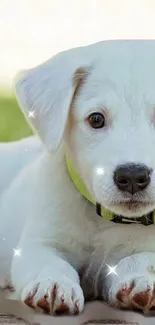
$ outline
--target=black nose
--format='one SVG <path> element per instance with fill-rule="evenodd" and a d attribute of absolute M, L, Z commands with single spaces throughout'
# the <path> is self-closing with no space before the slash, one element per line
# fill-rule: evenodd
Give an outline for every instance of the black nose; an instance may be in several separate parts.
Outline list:
<path fill-rule="evenodd" d="M 114 181 L 118 188 L 122 191 L 131 193 L 132 195 L 136 193 L 137 192 L 144 190 L 149 184 L 151 179 L 150 178 L 151 170 L 145 166 L 141 165 L 132 164 L 128 164 L 126 165 L 121 165 L 117 167 L 114 173 Z"/>

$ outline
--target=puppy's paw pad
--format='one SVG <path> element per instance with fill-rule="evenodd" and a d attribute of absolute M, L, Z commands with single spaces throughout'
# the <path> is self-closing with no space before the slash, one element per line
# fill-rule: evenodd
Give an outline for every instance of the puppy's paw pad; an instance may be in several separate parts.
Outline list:
<path fill-rule="evenodd" d="M 111 303 L 120 307 L 129 308 L 134 308 L 139 309 L 145 311 L 150 309 L 151 307 L 151 302 L 153 298 L 154 286 L 153 280 L 150 278 L 146 276 L 135 276 L 134 278 L 130 278 L 124 279 L 124 280 L 117 283 L 117 285 L 111 288 L 109 296 L 109 299 Z"/>
<path fill-rule="evenodd" d="M 131 299 L 132 303 L 136 305 L 135 306 L 142 308 L 144 308 L 148 306 L 150 302 L 151 298 L 150 290 L 148 289 L 149 290 L 139 292 L 134 294 L 133 295 Z"/>
<path fill-rule="evenodd" d="M 67 277 L 63 277 L 62 276 L 63 280 L 56 280 L 54 281 L 49 279 L 47 280 L 40 280 L 39 283 L 32 282 L 23 289 L 21 300 L 28 306 L 49 314 L 56 315 L 68 314 L 68 315 L 72 314 L 76 314 L 80 313 L 83 309 L 84 305 L 84 299 L 82 290 L 78 284 L 74 283 Z"/>

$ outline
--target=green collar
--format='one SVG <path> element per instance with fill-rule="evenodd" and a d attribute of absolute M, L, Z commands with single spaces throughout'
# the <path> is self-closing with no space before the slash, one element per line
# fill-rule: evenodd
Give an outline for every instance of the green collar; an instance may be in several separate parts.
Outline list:
<path fill-rule="evenodd" d="M 77 173 L 74 169 L 70 160 L 66 155 L 66 164 L 68 172 L 73 183 L 79 192 L 91 203 L 96 206 L 96 210 L 97 214 L 101 216 L 110 221 L 112 221 L 118 223 L 126 223 L 124 224 L 131 223 L 140 223 L 144 225 L 149 225 L 153 223 L 155 223 L 155 211 L 152 212 L 140 218 L 126 218 L 121 216 L 115 215 L 111 212 L 107 210 L 98 203 L 93 200 L 91 196 L 86 187 Z"/>

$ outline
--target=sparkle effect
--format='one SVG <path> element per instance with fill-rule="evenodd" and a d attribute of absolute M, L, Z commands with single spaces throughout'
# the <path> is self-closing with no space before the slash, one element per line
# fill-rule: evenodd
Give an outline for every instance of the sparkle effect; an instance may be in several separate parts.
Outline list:
<path fill-rule="evenodd" d="M 112 266 L 111 266 L 107 264 L 106 265 L 108 266 L 109 270 L 108 274 L 107 275 L 107 276 L 111 274 L 113 274 L 118 275 L 116 271 L 115 270 L 117 266 L 118 265 Z"/>
<path fill-rule="evenodd" d="M 104 173 L 104 169 L 102 168 L 97 168 L 96 171 L 97 175 L 103 175 Z"/>
<path fill-rule="evenodd" d="M 34 113 L 34 111 L 29 111 L 28 119 L 29 118 L 35 118 Z"/>
<path fill-rule="evenodd" d="M 21 251 L 20 249 L 13 249 L 14 253 L 14 256 L 20 256 L 21 254 L 20 250 Z"/>

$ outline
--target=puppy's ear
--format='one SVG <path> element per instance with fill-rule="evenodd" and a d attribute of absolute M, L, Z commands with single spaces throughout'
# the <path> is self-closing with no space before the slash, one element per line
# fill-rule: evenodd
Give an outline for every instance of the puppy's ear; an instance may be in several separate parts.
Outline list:
<path fill-rule="evenodd" d="M 86 61 L 80 51 L 75 49 L 60 53 L 53 58 L 37 67 L 29 71 L 22 76 L 20 76 L 18 81 L 16 81 L 16 93 L 17 99 L 22 110 L 29 121 L 32 127 L 38 134 L 48 150 L 56 150 L 60 144 L 63 136 L 71 104 L 76 90 L 82 81 L 86 77 L 88 69 L 85 66 Z"/>

